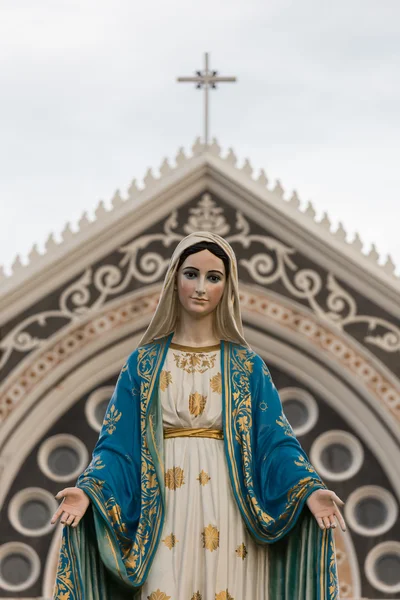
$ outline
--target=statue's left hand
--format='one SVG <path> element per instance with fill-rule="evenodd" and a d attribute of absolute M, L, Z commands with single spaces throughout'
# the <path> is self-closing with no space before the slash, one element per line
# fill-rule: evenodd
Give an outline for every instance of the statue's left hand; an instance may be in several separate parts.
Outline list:
<path fill-rule="evenodd" d="M 344 502 L 332 491 L 325 489 L 318 489 L 309 496 L 307 500 L 307 504 L 321 529 L 336 528 L 336 518 L 343 531 L 346 531 L 346 527 L 345 522 L 337 505 L 343 506 Z"/>

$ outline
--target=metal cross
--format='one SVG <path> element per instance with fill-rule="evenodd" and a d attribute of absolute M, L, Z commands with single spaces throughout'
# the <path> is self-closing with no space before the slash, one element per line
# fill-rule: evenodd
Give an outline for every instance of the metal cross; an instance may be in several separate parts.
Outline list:
<path fill-rule="evenodd" d="M 210 71 L 208 62 L 209 54 L 205 53 L 204 71 L 196 71 L 196 76 L 192 77 L 178 77 L 177 82 L 189 82 L 196 83 L 196 88 L 199 89 L 204 88 L 204 102 L 205 100 L 204 113 L 205 118 L 204 127 L 204 137 L 205 145 L 208 146 L 209 124 L 209 103 L 208 94 L 209 88 L 216 89 L 216 84 L 222 82 L 235 82 L 237 81 L 236 77 L 219 77 L 217 71 Z"/>

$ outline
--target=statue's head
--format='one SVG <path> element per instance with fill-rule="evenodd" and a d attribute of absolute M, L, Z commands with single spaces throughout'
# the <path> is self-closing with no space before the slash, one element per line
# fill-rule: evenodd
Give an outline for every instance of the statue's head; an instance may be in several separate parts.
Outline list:
<path fill-rule="evenodd" d="M 226 252 L 218 244 L 204 240 L 187 247 L 180 255 L 175 272 L 175 281 L 174 290 L 179 302 L 179 311 L 183 310 L 195 318 L 201 318 L 214 312 L 219 304 L 227 287 L 226 283 L 229 276 L 229 258 Z"/>
<path fill-rule="evenodd" d="M 139 346 L 175 331 L 181 310 L 188 310 L 193 316 L 214 313 L 214 331 L 217 338 L 248 345 L 244 338 L 239 303 L 237 264 L 233 249 L 227 241 L 218 235 L 210 232 L 200 231 L 190 234 L 181 240 L 175 249 L 168 266 L 156 311 L 149 326 L 139 344 Z M 201 303 L 193 298 L 205 297 L 206 303 Z"/>

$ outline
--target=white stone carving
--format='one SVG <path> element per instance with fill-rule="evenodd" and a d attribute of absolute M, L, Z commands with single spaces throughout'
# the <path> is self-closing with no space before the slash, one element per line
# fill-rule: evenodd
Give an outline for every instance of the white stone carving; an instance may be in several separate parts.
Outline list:
<path fill-rule="evenodd" d="M 0 588 L 14 593 L 29 589 L 37 580 L 40 575 L 41 569 L 41 565 L 39 557 L 34 549 L 30 546 L 21 542 L 8 542 L 0 546 L 0 563 L 5 562 L 6 558 L 15 555 L 20 555 L 28 562 L 30 570 L 27 578 L 15 584 L 8 581 L 0 574 Z"/>
<path fill-rule="evenodd" d="M 386 541 L 377 545 L 371 550 L 369 552 L 365 561 L 364 568 L 365 574 L 373 587 L 386 594 L 398 594 L 400 591 L 400 583 L 390 584 L 380 579 L 377 573 L 376 568 L 378 561 L 385 557 L 390 557 L 397 558 L 397 561 L 400 562 L 400 542 L 396 540 L 391 541 Z"/>
<path fill-rule="evenodd" d="M 386 489 L 375 485 L 368 485 L 355 489 L 347 499 L 344 509 L 346 521 L 351 528 L 357 533 L 368 538 L 374 537 L 382 535 L 391 529 L 397 520 L 398 514 L 398 506 L 393 494 Z M 358 518 L 356 509 L 359 502 L 366 499 L 376 499 L 383 505 L 384 511 L 382 522 L 377 525 L 367 527 L 364 523 L 360 523 Z"/>
<path fill-rule="evenodd" d="M 261 186 L 266 187 L 267 187 L 268 183 L 268 179 L 264 170 L 265 169 L 261 169 L 257 181 Z"/>
<path fill-rule="evenodd" d="M 9 520 L 15 530 L 25 536 L 32 537 L 36 537 L 45 535 L 51 532 L 53 528 L 49 518 L 48 522 L 40 527 L 27 527 L 21 520 L 20 510 L 27 503 L 31 501 L 36 501 L 46 506 L 49 510 L 50 516 L 57 510 L 58 504 L 53 495 L 48 491 L 42 488 L 34 487 L 30 487 L 28 488 L 23 488 L 16 493 L 11 500 L 8 507 L 8 514 Z"/>
<path fill-rule="evenodd" d="M 330 430 L 323 433 L 316 438 L 311 446 L 310 457 L 312 463 L 323 479 L 327 479 L 333 481 L 343 481 L 352 478 L 360 469 L 364 460 L 364 452 L 363 447 L 359 440 L 352 434 L 346 431 L 338 430 Z M 348 450 L 351 456 L 351 461 L 348 466 L 339 471 L 330 470 L 323 461 L 321 457 L 324 450 L 336 444 L 343 446 Z"/>
<path fill-rule="evenodd" d="M 296 250 L 270 236 L 250 234 L 250 224 L 238 210 L 236 216 L 236 233 L 229 235 L 231 228 L 223 213 L 209 194 L 205 192 L 195 208 L 191 209 L 187 223 L 182 226 L 185 234 L 204 229 L 214 232 L 226 238 L 228 242 L 241 244 L 243 248 L 249 248 L 253 242 L 263 245 L 267 252 L 254 254 L 251 259 L 239 259 L 239 264 L 248 271 L 254 282 L 267 287 L 277 281 L 282 283 L 290 295 L 297 299 L 306 300 L 310 307 L 319 317 L 332 323 L 341 329 L 356 323 L 363 323 L 368 326 L 369 333 L 364 341 L 390 353 L 400 351 L 400 329 L 385 319 L 359 314 L 355 299 L 341 287 L 332 274 L 328 274 L 326 283 L 318 272 L 308 269 L 299 269 L 294 260 Z M 146 252 L 139 257 L 139 252 L 144 250 L 152 243 L 159 241 L 166 247 L 179 243 L 183 236 L 175 231 L 178 226 L 178 213 L 174 210 L 164 223 L 163 232 L 143 235 L 118 250 L 123 255 L 118 266 L 110 264 L 99 266 L 94 273 L 91 267 L 61 293 L 58 309 L 33 315 L 20 322 L 0 341 L 0 369 L 5 365 L 13 351 L 28 352 L 44 343 L 47 337 L 45 326 L 53 321 L 52 334 L 66 324 L 102 307 L 106 302 L 125 291 L 133 280 L 146 284 L 154 283 L 162 277 L 170 260 L 155 252 Z M 43 327 L 43 337 L 30 335 L 29 328 L 36 323 Z M 330 292 L 323 304 L 318 295 L 325 287 Z M 371 334 L 379 327 L 383 333 Z"/>
<path fill-rule="evenodd" d="M 58 434 L 46 439 L 41 445 L 39 449 L 37 458 L 39 467 L 43 474 L 53 481 L 60 482 L 68 482 L 73 480 L 80 475 L 87 465 L 89 461 L 89 455 L 85 445 L 78 437 L 68 434 Z M 75 468 L 71 471 L 62 475 L 53 471 L 49 463 L 49 459 L 52 452 L 58 448 L 69 448 L 77 453 L 78 461 Z"/>
<path fill-rule="evenodd" d="M 343 251 L 347 254 L 349 249 L 354 251 L 353 257 L 376 267 L 378 276 L 380 272 L 391 277 L 398 284 L 400 276 L 395 273 L 395 269 L 392 259 L 388 256 L 384 265 L 380 264 L 380 258 L 374 244 L 367 255 L 362 253 L 363 245 L 357 232 L 352 242 L 346 242 L 347 235 L 341 223 L 337 230 L 333 232 L 327 215 L 320 221 L 315 220 L 316 212 L 310 201 L 304 211 L 301 210 L 300 203 L 295 191 L 289 200 L 284 200 L 284 191 L 278 179 L 275 186 L 272 190 L 267 190 L 269 194 L 293 209 L 293 216 L 300 213 L 310 218 L 314 224 L 319 225 L 336 240 L 343 243 Z M 152 190 L 156 191 L 158 184 L 172 172 L 184 167 L 192 158 L 201 154 L 215 158 L 230 166 L 235 171 L 240 172 L 245 181 L 254 182 L 253 170 L 247 158 L 242 168 L 237 168 L 237 157 L 231 148 L 223 158 L 221 149 L 215 137 L 211 145 L 205 146 L 198 138 L 192 146 L 192 156 L 187 156 L 181 147 L 177 153 L 175 167 L 170 167 L 166 160 L 161 165 L 159 178 L 155 178 L 150 168 L 145 176 L 144 188 L 139 189 L 134 179 L 128 191 L 128 200 L 134 200 L 144 191 Z M 0 268 L 0 281 L 4 281 L 9 284 L 14 275 L 16 285 L 21 283 L 22 275 L 27 277 L 48 260 L 48 254 L 57 249 L 63 248 L 67 253 L 69 243 L 75 243 L 80 239 L 80 235 L 90 223 L 85 213 L 78 223 L 78 231 L 69 233 L 64 236 L 61 245 L 55 242 L 53 235 L 50 236 L 45 245 L 46 253 L 43 255 L 35 251 L 29 258 L 29 263 L 25 266 L 17 256 L 11 267 L 11 274 L 4 277 Z M 104 222 L 105 228 L 111 213 L 120 209 L 125 203 L 117 191 L 112 200 L 112 210 L 108 211 L 101 200 L 95 212 L 96 221 Z M 267 186 L 268 180 L 263 170 L 258 179 L 261 190 Z M 268 204 L 268 197 L 264 199 Z M 326 239 L 329 244 L 329 236 Z"/>
<path fill-rule="evenodd" d="M 316 347 L 318 351 L 328 355 L 350 377 L 357 380 L 385 409 L 395 421 L 400 423 L 400 389 L 383 373 L 375 367 L 359 346 L 353 347 L 339 331 L 335 332 L 327 323 L 321 322 L 318 318 L 303 312 L 299 309 L 293 310 L 274 297 L 270 298 L 267 292 L 258 290 L 246 291 L 243 286 L 240 292 L 240 304 L 244 315 L 255 315 L 280 327 L 305 338 Z M 69 359 L 71 355 L 80 351 L 91 343 L 96 343 L 107 332 L 121 328 L 125 330 L 130 322 L 147 317 L 149 321 L 158 303 L 159 292 L 152 292 L 121 301 L 117 308 L 104 308 L 102 312 L 93 314 L 91 319 L 82 323 L 77 319 L 64 335 L 37 344 L 37 352 L 30 357 L 22 370 L 15 375 L 10 375 L 0 390 L 0 424 L 5 421 L 16 405 L 33 392 L 54 369 Z"/>
<path fill-rule="evenodd" d="M 120 191 L 117 189 L 112 198 L 111 202 L 112 206 L 114 209 L 118 209 L 124 202 L 120 194 Z"/>
<path fill-rule="evenodd" d="M 140 191 L 137 185 L 136 179 L 133 179 L 128 189 L 128 196 L 129 200 L 135 200 L 140 193 Z"/>

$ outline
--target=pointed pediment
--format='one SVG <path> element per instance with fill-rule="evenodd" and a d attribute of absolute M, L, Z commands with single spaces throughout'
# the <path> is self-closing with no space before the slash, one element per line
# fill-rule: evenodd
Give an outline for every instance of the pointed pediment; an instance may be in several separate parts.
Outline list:
<path fill-rule="evenodd" d="M 342 224 L 334 231 L 327 215 L 317 222 L 315 210 L 310 202 L 303 210 L 296 191 L 287 197 L 280 181 L 271 186 L 264 171 L 254 172 L 248 159 L 240 166 L 233 150 L 223 153 L 215 140 L 206 149 L 197 139 L 189 155 L 180 148 L 173 165 L 165 158 L 156 175 L 149 168 L 140 187 L 133 179 L 125 197 L 117 190 L 112 199 L 112 210 L 107 210 L 103 202 L 99 203 L 92 221 L 84 212 L 76 231 L 68 222 L 62 233 L 62 241 L 57 243 L 52 234 L 47 241 L 44 254 L 39 253 L 35 244 L 29 255 L 29 262 L 25 265 L 17 255 L 12 267 L 12 274 L 6 277 L 0 268 L 0 312 L 8 318 L 24 310 L 28 305 L 57 287 L 126 242 L 135 238 L 152 225 L 203 192 L 212 192 L 229 205 L 261 225 L 267 224 L 269 232 L 274 231 L 284 240 L 350 282 L 359 281 L 364 293 L 376 299 L 378 293 L 389 310 L 394 307 L 400 290 L 400 279 L 395 273 L 395 268 L 389 256 L 384 265 L 379 264 L 379 257 L 373 245 L 368 255 L 362 253 L 362 243 L 358 235 L 349 243 Z M 221 225 L 224 218 L 219 207 L 209 205 L 203 197 L 182 231 L 188 233 L 196 228 L 213 230 L 224 237 L 233 223 Z"/>

